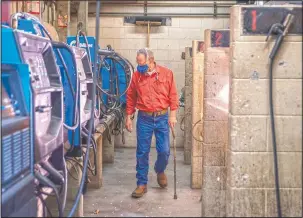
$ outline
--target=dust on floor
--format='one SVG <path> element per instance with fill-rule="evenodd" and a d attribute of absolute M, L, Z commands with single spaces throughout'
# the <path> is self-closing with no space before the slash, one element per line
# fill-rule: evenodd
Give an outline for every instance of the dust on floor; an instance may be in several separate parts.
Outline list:
<path fill-rule="evenodd" d="M 142 198 L 138 199 L 131 198 L 131 193 L 136 187 L 136 173 L 135 169 L 136 161 L 136 150 L 128 148 L 124 149 L 120 148 L 115 150 L 115 160 L 113 164 L 104 164 L 103 169 L 103 185 L 101 189 L 90 189 L 84 196 L 84 216 L 107 217 L 154 217 L 158 216 L 189 217 L 201 217 L 201 201 L 200 203 L 201 190 L 190 189 L 190 165 L 183 165 L 183 151 L 177 149 L 177 190 L 178 200 L 173 200 L 173 151 L 171 154 L 168 167 L 166 171 L 168 178 L 168 185 L 167 189 L 159 189 L 157 182 L 156 175 L 153 169 L 157 154 L 155 148 L 151 148 L 148 191 Z"/>

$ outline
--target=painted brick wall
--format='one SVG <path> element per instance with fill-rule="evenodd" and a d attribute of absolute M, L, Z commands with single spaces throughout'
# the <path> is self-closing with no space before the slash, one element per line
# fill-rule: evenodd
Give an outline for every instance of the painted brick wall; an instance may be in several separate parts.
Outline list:
<path fill-rule="evenodd" d="M 242 7 L 234 6 L 231 13 L 231 58 L 231 87 L 229 124 L 230 122 L 229 142 L 227 154 L 227 216 L 264 217 L 277 217 L 276 206 L 274 172 L 274 162 L 272 148 L 271 129 L 269 113 L 269 76 L 268 72 L 269 64 L 268 56 L 274 44 L 272 40 L 268 45 L 265 41 L 266 36 L 241 36 L 242 31 L 240 15 Z M 302 166 L 297 163 L 302 163 L 302 44 L 302 35 L 289 35 L 285 39 L 275 60 L 273 70 L 274 79 L 273 84 L 276 135 L 277 143 L 279 170 L 282 217 L 302 217 Z"/>
<path fill-rule="evenodd" d="M 204 77 L 204 91 L 203 114 L 203 134 L 202 153 L 202 164 L 198 167 L 202 167 L 202 217 L 216 216 L 217 217 L 225 217 L 225 202 L 226 180 L 226 163 L 225 159 L 226 155 L 226 150 L 228 142 L 228 121 L 229 99 L 229 62 L 229 47 L 211 47 L 212 42 L 211 33 L 212 30 L 205 30 L 205 42 Z M 229 30 L 225 32 L 229 34 Z M 218 202 L 220 202 L 220 206 L 218 206 Z"/>
<path fill-rule="evenodd" d="M 204 36 L 204 30 L 208 28 L 227 28 L 229 25 L 229 18 L 220 18 L 216 19 L 212 18 L 179 18 L 172 18 L 172 26 L 151 27 L 150 36 L 150 48 L 153 49 L 157 64 L 163 65 L 171 69 L 174 73 L 179 95 L 182 88 L 185 84 L 184 80 L 185 76 L 185 61 L 181 59 L 181 55 L 185 50 L 185 46 L 191 46 L 193 40 L 203 40 Z M 123 21 L 123 17 L 101 17 L 100 22 L 100 46 L 104 47 L 109 44 L 118 52 L 131 61 L 132 65 L 136 66 L 136 51 L 140 48 L 146 47 L 147 39 L 147 27 L 143 27 L 131 25 L 124 25 Z M 177 147 L 184 147 L 184 134 L 179 127 L 184 113 L 183 108 L 178 111 L 178 124 L 176 128 L 177 142 Z M 116 141 L 115 146 L 136 147 L 136 139 L 135 128 L 133 133 L 126 133 L 126 145 L 122 145 L 120 137 Z M 182 12 L 197 10 L 197 8 L 185 8 L 181 9 L 167 8 L 153 8 L 151 13 L 157 12 L 161 13 L 170 10 L 170 12 Z M 106 6 L 102 10 L 107 12 L 112 11 L 135 11 L 142 12 L 143 8 L 129 7 L 115 7 L 109 8 Z M 95 35 L 95 18 L 89 18 L 88 35 Z M 76 34 L 77 17 L 71 17 L 70 30 L 70 34 Z"/>

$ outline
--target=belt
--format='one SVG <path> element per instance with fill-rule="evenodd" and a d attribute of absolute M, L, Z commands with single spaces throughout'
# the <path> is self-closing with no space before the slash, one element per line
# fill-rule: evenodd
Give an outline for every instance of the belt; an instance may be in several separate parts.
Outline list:
<path fill-rule="evenodd" d="M 166 114 L 168 110 L 166 109 L 164 110 L 155 112 L 151 112 L 141 111 L 143 113 L 147 115 L 155 117 L 158 116 Z"/>

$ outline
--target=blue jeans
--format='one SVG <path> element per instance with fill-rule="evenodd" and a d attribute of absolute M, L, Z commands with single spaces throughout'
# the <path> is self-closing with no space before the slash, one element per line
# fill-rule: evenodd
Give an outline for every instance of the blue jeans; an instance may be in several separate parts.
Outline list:
<path fill-rule="evenodd" d="M 137 121 L 137 150 L 136 154 L 137 162 L 136 169 L 137 173 L 136 175 L 137 181 L 137 185 L 146 185 L 148 181 L 149 159 L 149 155 L 151 144 L 152 136 L 155 132 L 156 141 L 157 159 L 155 163 L 154 169 L 157 174 L 164 172 L 168 163 L 170 152 L 169 132 L 168 117 L 168 113 L 158 116 L 154 117 L 143 113 L 139 111 Z"/>

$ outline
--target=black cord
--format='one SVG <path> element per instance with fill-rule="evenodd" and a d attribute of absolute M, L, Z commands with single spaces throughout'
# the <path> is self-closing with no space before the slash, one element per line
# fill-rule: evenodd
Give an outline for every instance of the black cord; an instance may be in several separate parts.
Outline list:
<path fill-rule="evenodd" d="M 276 142 L 275 122 L 274 115 L 273 96 L 273 59 L 270 58 L 269 75 L 269 97 L 271 125 L 272 136 L 273 150 L 274 161 L 275 181 L 276 197 L 277 205 L 277 209 L 278 217 L 282 217 L 281 207 L 280 192 L 279 178 L 278 165 L 277 145 Z"/>
<path fill-rule="evenodd" d="M 129 62 L 125 59 L 120 56 L 119 54 L 115 53 L 113 54 L 106 55 L 105 54 L 104 59 L 111 59 L 112 61 L 114 60 L 117 64 L 121 65 L 122 69 L 123 67 L 125 71 L 128 72 L 127 67 L 120 61 L 123 61 L 129 68 L 133 69 L 133 67 L 131 66 L 129 66 Z M 100 91 L 108 96 L 118 99 L 126 93 L 127 89 L 122 93 L 117 93 L 117 95 L 114 95 L 105 91 L 99 86 L 96 87 L 100 89 Z M 103 67 L 107 67 L 103 64 L 102 64 L 103 62 L 102 61 L 100 70 L 102 70 Z M 128 73 L 125 73 L 126 81 L 128 81 L 127 74 Z"/>
<path fill-rule="evenodd" d="M 93 176 L 96 176 L 97 174 L 97 145 L 95 140 L 93 136 L 91 135 L 92 144 L 93 150 L 94 154 L 93 152 L 94 162 L 94 168 L 91 170 L 90 170 Z M 83 128 L 84 134 L 83 134 L 86 138 L 88 142 L 88 130 L 85 128 Z M 90 164 L 89 168 L 91 168 L 91 165 L 89 160 L 89 166 Z M 90 149 L 90 146 L 87 146 L 87 149 Z M 82 151 L 85 156 L 86 152 Z M 84 149 L 84 146 L 83 147 Z"/>
<path fill-rule="evenodd" d="M 77 167 L 76 168 L 75 163 L 78 164 L 79 164 L 78 162 L 73 160 L 73 159 L 66 156 L 65 159 L 66 157 L 66 161 L 70 163 L 71 165 L 72 163 L 72 166 L 75 170 L 77 175 L 79 175 L 79 173 Z M 68 173 L 73 179 L 77 181 L 78 179 L 79 178 L 75 178 L 72 173 L 71 173 L 69 169 L 67 169 Z M 83 168 L 82 164 L 80 169 L 81 169 L 82 172 L 82 166 Z"/>
<path fill-rule="evenodd" d="M 58 191 L 54 183 L 46 177 L 42 175 L 38 172 L 35 172 L 35 178 L 42 184 L 48 187 L 52 188 L 55 194 L 56 199 L 59 212 L 59 217 L 63 217 L 63 210 L 59 195 Z"/>

